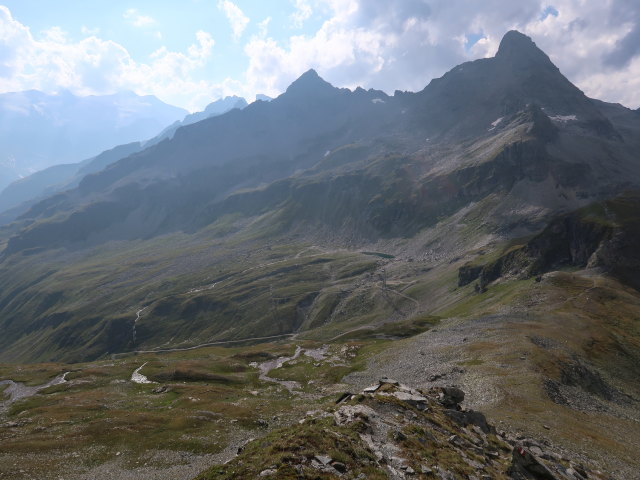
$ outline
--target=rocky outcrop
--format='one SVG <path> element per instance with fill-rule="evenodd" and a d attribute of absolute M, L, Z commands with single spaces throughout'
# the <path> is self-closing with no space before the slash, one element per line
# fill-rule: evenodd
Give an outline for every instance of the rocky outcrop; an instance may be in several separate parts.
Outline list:
<path fill-rule="evenodd" d="M 478 265 L 468 264 L 459 268 L 458 273 L 458 286 L 464 286 L 470 283 L 479 278 L 483 271 L 483 265 Z"/>
<path fill-rule="evenodd" d="M 612 200 L 594 204 L 552 220 L 544 230 L 525 243 L 511 247 L 495 260 L 482 265 L 470 263 L 461 267 L 458 273 L 458 285 L 463 286 L 477 280 L 480 292 L 490 283 L 503 276 L 511 276 L 526 278 L 539 275 L 562 267 L 599 268 L 631 286 L 640 290 L 640 255 L 635 247 L 640 230 L 640 218 L 634 213 L 640 211 L 640 192 L 628 192 Z"/>
<path fill-rule="evenodd" d="M 604 479 L 604 474 L 592 468 L 574 462 L 549 447 L 549 442 L 539 442 L 521 437 L 515 438 L 503 432 L 496 432 L 483 415 L 463 407 L 465 393 L 457 387 L 439 387 L 426 390 L 415 389 L 388 378 L 384 378 L 359 393 L 346 393 L 341 395 L 333 408 L 312 412 L 298 424 L 249 443 L 235 459 L 225 465 L 213 468 L 199 476 L 197 480 L 244 478 L 282 479 L 286 478 L 307 479 L 436 479 L 447 480 L 468 479 L 559 480 Z"/>
<path fill-rule="evenodd" d="M 508 472 L 511 478 L 515 480 L 557 480 L 560 478 L 553 474 L 549 468 L 538 458 L 525 448 L 523 444 L 517 444 L 513 450 L 512 455 L 512 462 Z"/>

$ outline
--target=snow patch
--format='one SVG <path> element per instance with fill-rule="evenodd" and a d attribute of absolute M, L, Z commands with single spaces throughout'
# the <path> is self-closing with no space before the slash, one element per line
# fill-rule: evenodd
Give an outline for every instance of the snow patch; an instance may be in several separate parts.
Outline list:
<path fill-rule="evenodd" d="M 372 99 L 372 103 L 376 104 L 381 103 L 386 103 L 383 99 L 379 98 L 374 98 L 376 99 Z"/>
<path fill-rule="evenodd" d="M 324 157 L 326 157 L 330 155 L 331 151 L 329 150 L 327 150 L 324 155 Z"/>
<path fill-rule="evenodd" d="M 556 116 L 551 116 L 549 117 L 552 121 L 561 122 L 576 121 L 578 116 L 574 115 L 568 115 L 564 116 L 560 115 L 554 115 Z"/>
<path fill-rule="evenodd" d="M 492 125 L 491 128 L 488 129 L 488 131 L 491 131 L 495 129 L 502 121 L 504 117 L 500 117 L 493 122 L 490 124 Z"/>

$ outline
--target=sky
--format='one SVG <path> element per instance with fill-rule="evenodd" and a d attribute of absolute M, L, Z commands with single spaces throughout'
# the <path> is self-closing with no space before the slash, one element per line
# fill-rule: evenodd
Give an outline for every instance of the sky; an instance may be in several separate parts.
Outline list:
<path fill-rule="evenodd" d="M 228 95 L 241 95 L 251 102 L 258 93 L 276 96 L 308 68 L 315 68 L 321 76 L 337 87 L 381 89 L 391 94 L 396 90 L 419 90 L 461 62 L 494 55 L 504 33 L 514 28 L 528 35 L 545 51 L 564 74 L 589 96 L 635 108 L 640 107 L 640 2 L 636 0 L 259 0 L 83 0 L 0 0 L 0 93 L 33 89 L 54 93 L 66 89 L 80 95 L 105 94 L 128 90 L 144 95 L 154 95 L 168 103 L 194 111 L 202 110 L 208 103 Z"/>

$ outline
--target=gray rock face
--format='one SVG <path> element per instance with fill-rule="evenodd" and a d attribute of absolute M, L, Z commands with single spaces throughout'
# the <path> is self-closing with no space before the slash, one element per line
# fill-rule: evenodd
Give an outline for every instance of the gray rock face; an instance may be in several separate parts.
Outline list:
<path fill-rule="evenodd" d="M 465 395 L 462 390 L 456 387 L 441 387 L 441 391 L 438 397 L 439 402 L 447 408 L 455 409 L 459 409 L 461 407 L 459 406 L 464 400 Z"/>
<path fill-rule="evenodd" d="M 348 425 L 360 419 L 364 420 L 368 420 L 376 415 L 375 411 L 369 407 L 364 405 L 358 405 L 354 406 L 346 405 L 335 411 L 334 416 L 335 420 L 338 425 Z"/>
<path fill-rule="evenodd" d="M 483 433 L 489 433 L 493 431 L 491 426 L 488 423 L 483 413 L 471 410 L 467 411 L 450 410 L 446 410 L 445 414 L 462 426 L 465 427 L 472 425 L 479 427 Z"/>
<path fill-rule="evenodd" d="M 424 396 L 407 392 L 402 391 L 398 391 L 391 394 L 391 395 L 399 400 L 408 404 L 420 410 L 426 410 L 428 406 L 428 400 Z"/>
<path fill-rule="evenodd" d="M 512 463 L 508 472 L 512 479 L 517 480 L 560 480 L 560 478 L 550 471 L 539 458 L 534 455 L 522 445 L 516 445 L 512 454 Z"/>

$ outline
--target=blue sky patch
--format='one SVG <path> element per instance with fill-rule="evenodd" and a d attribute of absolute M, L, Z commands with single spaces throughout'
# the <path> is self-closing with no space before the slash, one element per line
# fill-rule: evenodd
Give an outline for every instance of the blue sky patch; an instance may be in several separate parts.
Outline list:
<path fill-rule="evenodd" d="M 467 52 L 480 40 L 485 37 L 484 36 L 484 35 L 481 31 L 481 33 L 474 33 L 466 34 L 465 37 L 466 39 L 464 47 Z"/>
<path fill-rule="evenodd" d="M 551 15 L 555 17 L 557 17 L 559 13 L 558 11 L 555 7 L 551 6 L 547 6 L 542 12 L 540 16 L 540 20 L 543 21 L 549 16 Z"/>

